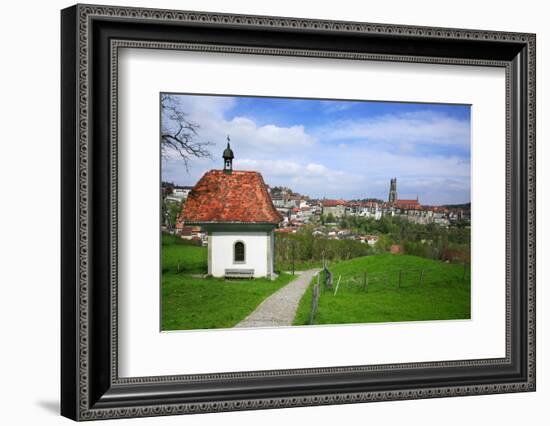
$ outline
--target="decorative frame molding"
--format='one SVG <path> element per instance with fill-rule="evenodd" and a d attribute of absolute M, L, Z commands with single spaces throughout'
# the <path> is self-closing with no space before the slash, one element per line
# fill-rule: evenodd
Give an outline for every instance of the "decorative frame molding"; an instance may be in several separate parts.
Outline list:
<path fill-rule="evenodd" d="M 62 414 L 76 420 L 82 420 L 270 408 L 527 391 L 535 389 L 535 36 L 530 34 L 257 16 L 81 5 L 62 10 L 62 408 Z M 177 376 L 119 378 L 117 364 L 117 131 L 118 49 L 123 47 L 188 50 L 248 54 L 304 56 L 356 60 L 386 61 L 503 67 L 506 71 L 506 241 L 506 358 L 496 359 L 338 367 Z M 424 372 L 433 385 L 417 386 L 403 377 L 409 371 Z M 223 43 L 213 42 L 207 31 L 213 28 L 232 36 Z M 314 34 L 331 42 L 328 49 L 306 38 L 307 34 Z M 264 45 L 254 46 L 248 35 L 265 34 Z M 238 392 L 231 392 L 223 387 L 235 383 L 236 378 L 244 384 Z M 415 55 L 404 54 L 403 46 L 414 47 Z M 470 384 L 457 386 L 457 376 Z M 391 377 L 382 384 L 380 373 Z M 145 33 L 158 40 L 139 38 Z M 358 50 L 359 42 L 367 46 Z M 177 37 L 174 28 L 182 30 Z"/>

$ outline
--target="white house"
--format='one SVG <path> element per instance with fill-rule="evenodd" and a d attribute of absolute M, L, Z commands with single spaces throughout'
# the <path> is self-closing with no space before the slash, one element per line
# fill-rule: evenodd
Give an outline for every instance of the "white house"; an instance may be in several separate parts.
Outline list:
<path fill-rule="evenodd" d="M 176 198 L 180 200 L 185 200 L 192 189 L 192 187 L 186 186 L 181 187 L 177 186 L 173 188 L 171 196 Z"/>
<path fill-rule="evenodd" d="M 208 273 L 215 277 L 275 277 L 274 266 L 274 230 L 283 219 L 274 206 L 261 174 L 253 171 L 232 171 L 233 154 L 229 142 L 223 154 L 224 162 L 224 170 L 211 170 L 204 174 L 189 194 L 179 219 L 187 226 L 199 225 L 208 234 Z"/>

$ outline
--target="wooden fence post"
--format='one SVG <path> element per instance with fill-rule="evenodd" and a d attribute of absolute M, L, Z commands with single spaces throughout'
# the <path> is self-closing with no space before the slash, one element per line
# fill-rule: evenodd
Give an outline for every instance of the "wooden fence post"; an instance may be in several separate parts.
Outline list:
<path fill-rule="evenodd" d="M 312 301 L 310 315 L 309 319 L 309 323 L 311 326 L 314 322 L 318 306 L 319 298 L 319 284 L 317 284 L 313 287 L 312 292 Z"/>
<path fill-rule="evenodd" d="M 338 279 L 334 294 L 334 296 L 336 296 L 339 286 L 341 278 L 341 275 L 339 275 L 339 279 Z"/>
<path fill-rule="evenodd" d="M 420 284 L 421 286 L 423 281 L 424 275 L 424 269 L 422 269 L 420 277 Z"/>
<path fill-rule="evenodd" d="M 292 248 L 292 252 L 291 250 L 292 256 L 292 275 L 295 275 L 295 242 L 293 242 L 291 246 Z"/>
<path fill-rule="evenodd" d="M 334 288 L 333 283 L 333 273 L 330 272 L 328 268 L 326 268 L 324 269 L 325 275 L 325 279 L 324 286 L 325 290 L 328 289 L 332 289 Z"/>

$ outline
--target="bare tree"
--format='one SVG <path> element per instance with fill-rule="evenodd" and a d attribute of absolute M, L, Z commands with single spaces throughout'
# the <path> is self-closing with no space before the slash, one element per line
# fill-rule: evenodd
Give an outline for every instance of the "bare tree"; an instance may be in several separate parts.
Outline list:
<path fill-rule="evenodd" d="M 167 94 L 161 94 L 161 133 L 160 137 L 161 149 L 161 155 L 167 157 L 170 151 L 175 151 L 183 159 L 186 170 L 189 170 L 189 161 L 191 157 L 202 158 L 211 158 L 211 154 L 207 147 L 212 145 L 212 142 L 201 140 L 197 130 L 201 127 L 196 123 L 192 122 L 187 118 L 187 114 L 181 110 L 174 96 Z"/>

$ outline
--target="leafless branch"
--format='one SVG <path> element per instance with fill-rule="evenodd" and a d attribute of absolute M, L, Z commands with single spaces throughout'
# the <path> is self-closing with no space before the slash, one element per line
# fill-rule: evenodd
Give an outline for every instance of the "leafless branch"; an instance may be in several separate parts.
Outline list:
<path fill-rule="evenodd" d="M 189 171 L 189 162 L 191 157 L 200 158 L 210 158 L 212 157 L 208 147 L 213 145 L 212 142 L 201 140 L 198 131 L 201 127 L 196 123 L 192 122 L 187 118 L 187 114 L 182 112 L 173 95 L 162 95 L 161 98 L 161 155 L 168 158 L 170 152 L 174 151 L 183 159 L 186 170 Z"/>

